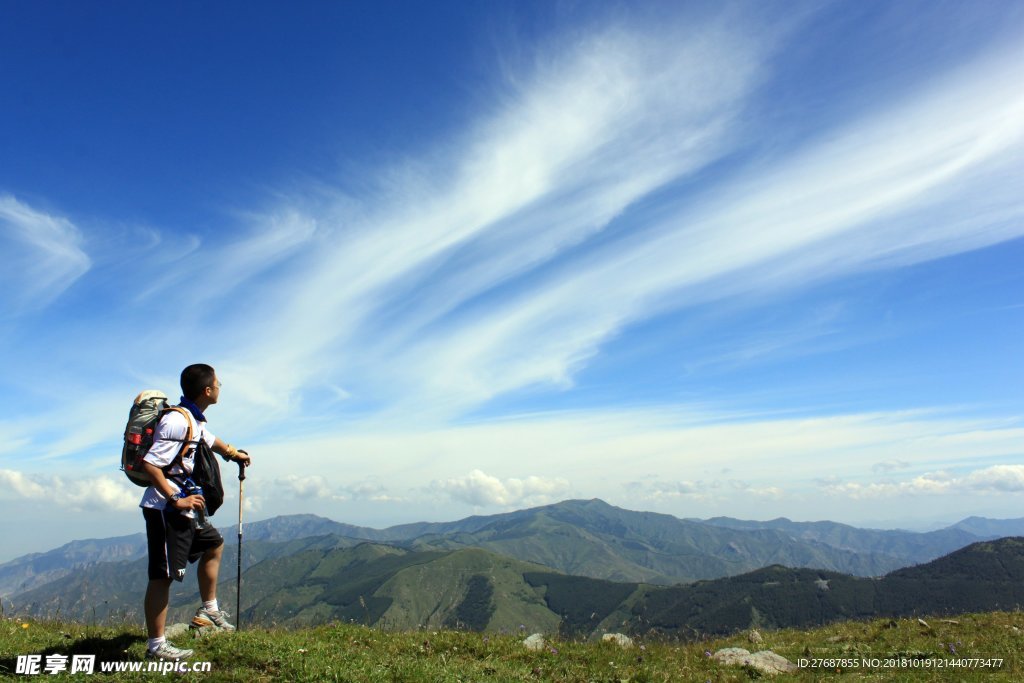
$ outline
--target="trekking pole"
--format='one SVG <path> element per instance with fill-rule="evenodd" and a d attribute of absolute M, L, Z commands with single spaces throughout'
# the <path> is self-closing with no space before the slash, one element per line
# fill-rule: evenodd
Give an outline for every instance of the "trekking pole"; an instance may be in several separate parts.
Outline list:
<path fill-rule="evenodd" d="M 241 630 L 241 618 L 240 601 L 242 581 L 242 569 L 243 511 L 243 497 L 245 474 L 245 464 L 239 461 L 238 466 L 239 470 L 238 474 L 239 484 L 239 511 L 237 557 L 236 605 L 236 630 Z"/>

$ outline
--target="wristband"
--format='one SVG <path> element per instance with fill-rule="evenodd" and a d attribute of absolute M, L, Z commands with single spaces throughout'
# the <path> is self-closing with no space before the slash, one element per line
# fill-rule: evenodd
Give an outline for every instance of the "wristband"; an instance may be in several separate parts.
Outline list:
<path fill-rule="evenodd" d="M 227 452 L 221 456 L 227 461 L 233 461 L 238 454 L 238 450 L 232 445 L 226 443 L 226 448 Z"/>
<path fill-rule="evenodd" d="M 175 502 L 185 497 L 183 492 L 179 491 L 170 496 L 169 500 L 172 502 Z"/>

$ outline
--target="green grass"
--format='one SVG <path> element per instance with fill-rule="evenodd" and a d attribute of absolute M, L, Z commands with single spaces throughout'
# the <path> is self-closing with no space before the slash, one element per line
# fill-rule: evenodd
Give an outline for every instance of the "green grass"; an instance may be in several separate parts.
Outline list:
<path fill-rule="evenodd" d="M 894 681 L 1011 681 L 1024 679 L 1024 612 L 960 615 L 954 621 L 927 617 L 928 628 L 913 619 L 847 622 L 810 630 L 762 631 L 763 643 L 752 645 L 745 634 L 697 643 L 676 643 L 639 638 L 635 648 L 624 650 L 609 644 L 551 639 L 545 651 L 529 652 L 520 643 L 525 635 L 444 631 L 388 632 L 351 624 L 334 624 L 297 630 L 259 629 L 195 639 L 179 638 L 175 644 L 195 648 L 195 660 L 212 662 L 211 673 L 172 674 L 171 681 L 286 681 L 290 683 L 332 681 L 446 681 L 595 681 L 606 682 L 745 681 L 760 677 L 756 672 L 717 665 L 705 653 L 732 646 L 752 650 L 770 649 L 794 662 L 801 658 L 868 660 L 898 657 L 924 662 L 960 658 L 1003 658 L 1001 669 L 923 669 L 862 668 L 803 670 L 778 680 L 811 681 L 889 680 Z M 27 680 L 38 677 L 14 675 L 17 655 L 96 654 L 98 661 L 140 661 L 146 645 L 142 629 L 134 626 L 87 626 L 73 623 L 10 618 L 0 620 L 0 677 Z M 60 673 L 58 680 L 108 681 L 169 680 L 159 674 L 126 673 L 102 675 L 94 675 Z"/>

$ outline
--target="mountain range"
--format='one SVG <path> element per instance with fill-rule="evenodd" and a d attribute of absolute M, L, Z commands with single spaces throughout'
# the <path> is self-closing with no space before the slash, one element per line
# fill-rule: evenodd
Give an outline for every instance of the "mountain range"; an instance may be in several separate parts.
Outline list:
<path fill-rule="evenodd" d="M 1024 602 L 1024 537 L 977 543 L 923 565 L 901 569 L 879 578 L 855 577 L 827 570 L 797 569 L 774 565 L 732 577 L 665 586 L 573 576 L 476 548 L 449 550 L 414 550 L 329 535 L 289 541 L 256 541 L 246 550 L 242 623 L 293 627 L 343 621 L 396 630 L 451 628 L 512 632 L 557 632 L 566 637 L 592 637 L 608 631 L 659 635 L 687 640 L 752 627 L 808 627 L 840 620 L 1019 609 Z M 93 623 L 140 620 L 140 602 L 146 583 L 144 559 L 100 564 L 16 596 L 19 613 L 47 617 L 60 616 Z M 193 581 L 175 585 L 171 620 L 187 620 L 199 599 Z M 225 607 L 236 590 L 230 578 L 219 585 Z"/>
<path fill-rule="evenodd" d="M 383 543 L 414 550 L 445 550 L 480 548 L 566 573 L 600 579 L 666 585 L 736 575 L 773 564 L 829 570 L 859 576 L 879 576 L 899 568 L 927 562 L 978 541 L 1024 534 L 1024 519 L 995 520 L 973 517 L 945 529 L 926 533 L 862 529 L 832 522 L 795 522 L 782 518 L 765 522 L 746 521 L 721 517 L 707 520 L 683 519 L 663 514 L 625 510 L 598 500 L 572 500 L 546 506 L 489 516 L 475 516 L 452 522 L 404 524 L 381 530 L 344 524 L 313 515 L 284 516 L 245 525 L 245 541 L 283 541 L 329 535 L 360 541 Z M 116 538 L 75 541 L 47 552 L 27 555 L 0 565 L 0 596 L 9 598 L 99 563 L 134 560 L 145 556 L 145 536 L 141 533 Z M 220 528 L 228 544 L 236 543 L 237 527 Z"/>
<path fill-rule="evenodd" d="M 497 515 L 472 517 L 454 522 L 410 524 L 378 530 L 343 524 L 311 515 L 286 516 L 247 525 L 243 548 L 244 586 L 243 620 L 268 624 L 305 625 L 340 619 L 395 629 L 451 627 L 510 631 L 521 627 L 582 637 L 607 630 L 652 631 L 687 638 L 752 626 L 805 626 L 845 618 L 1003 608 L 1021 604 L 1024 541 L 1009 539 L 985 543 L 976 534 L 1011 532 L 1024 536 L 1024 520 L 968 519 L 947 529 L 926 533 L 861 529 L 831 522 L 748 521 L 725 518 L 686 521 L 668 515 L 624 510 L 597 500 L 578 500 Z M 36 616 L 59 616 L 91 622 L 141 621 L 140 599 L 146 584 L 145 538 L 139 535 L 81 541 L 0 565 L 5 607 Z M 194 582 L 173 585 L 171 619 L 187 619 L 199 598 Z M 237 529 L 221 529 L 228 542 L 222 566 L 237 566 Z M 234 596 L 234 571 L 222 574 L 221 596 Z"/>

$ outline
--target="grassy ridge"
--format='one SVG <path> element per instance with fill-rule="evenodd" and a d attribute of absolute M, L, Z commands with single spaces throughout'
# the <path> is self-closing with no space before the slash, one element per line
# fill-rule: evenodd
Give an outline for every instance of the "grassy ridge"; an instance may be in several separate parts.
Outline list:
<path fill-rule="evenodd" d="M 794 662 L 801 658 L 842 658 L 852 660 L 896 657 L 932 663 L 960 658 L 1003 658 L 1001 669 L 899 669 L 861 666 L 843 669 L 805 670 L 782 678 L 797 681 L 889 680 L 894 681 L 1016 681 L 1024 677 L 1024 612 L 968 614 L 953 620 L 928 619 L 929 627 L 914 619 L 840 623 L 808 631 L 791 629 L 761 633 L 765 642 L 752 646 L 744 635 L 686 644 L 641 639 L 632 650 L 595 642 L 554 639 L 540 652 L 527 651 L 521 644 L 522 634 L 487 634 L 442 630 L 386 632 L 352 624 L 334 624 L 301 630 L 260 629 L 176 643 L 196 649 L 195 660 L 212 662 L 211 673 L 178 674 L 175 680 L 218 681 L 367 681 L 630 681 L 635 683 L 689 681 L 746 681 L 758 675 L 750 671 L 719 665 L 706 654 L 724 647 L 770 649 Z M 138 627 L 89 627 L 81 624 L 0 619 L 0 677 L 14 677 L 17 654 L 96 654 L 99 661 L 141 660 L 146 642 Z M 106 681 L 168 680 L 158 674 L 121 673 L 102 677 Z M 60 680 L 94 680 L 93 676 L 64 674 Z"/>

